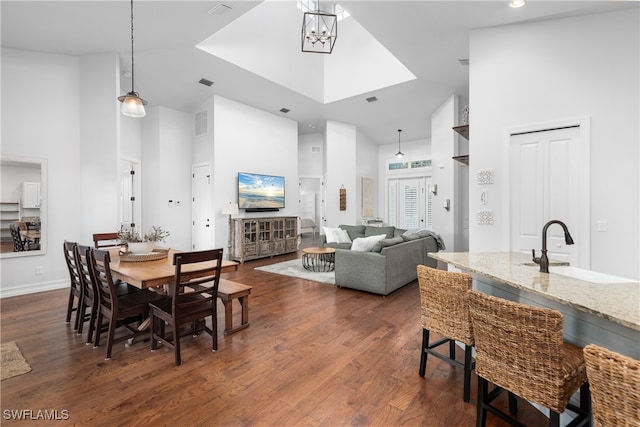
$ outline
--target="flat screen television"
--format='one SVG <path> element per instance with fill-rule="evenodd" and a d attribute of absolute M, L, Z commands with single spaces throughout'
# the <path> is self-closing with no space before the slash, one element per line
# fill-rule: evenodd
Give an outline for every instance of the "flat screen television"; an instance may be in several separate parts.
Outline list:
<path fill-rule="evenodd" d="M 285 180 L 283 176 L 277 176 L 252 173 L 238 172 L 238 204 L 240 209 L 244 209 L 250 212 L 271 211 L 276 211 L 285 207 Z"/>

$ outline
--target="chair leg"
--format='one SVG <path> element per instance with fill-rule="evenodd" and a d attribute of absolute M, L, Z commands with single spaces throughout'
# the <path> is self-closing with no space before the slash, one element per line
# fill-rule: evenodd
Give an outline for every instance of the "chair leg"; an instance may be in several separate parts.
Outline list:
<path fill-rule="evenodd" d="M 517 413 L 517 401 L 516 397 L 513 392 L 508 392 L 508 403 L 509 411 L 511 415 L 516 415 Z"/>
<path fill-rule="evenodd" d="M 477 404 L 477 408 L 476 427 L 485 427 L 486 423 L 487 411 L 485 407 L 486 399 L 488 392 L 488 384 L 487 380 L 479 376 L 478 377 L 478 383 Z"/>
<path fill-rule="evenodd" d="M 560 414 L 556 412 L 552 411 L 550 411 L 549 422 L 549 427 L 559 427 L 560 425 Z"/>
<path fill-rule="evenodd" d="M 97 310 L 98 310 L 94 304 L 91 309 L 91 313 L 89 321 L 89 329 L 86 344 L 87 345 L 91 343 L 93 337 L 93 333 L 96 332 L 97 325 L 96 324 L 97 320 L 96 315 Z"/>
<path fill-rule="evenodd" d="M 178 324 L 174 324 L 174 344 L 175 362 L 176 366 L 177 366 L 181 365 L 181 361 L 180 340 L 180 329 Z"/>
<path fill-rule="evenodd" d="M 112 349 L 114 338 L 117 321 L 114 317 L 112 317 L 109 322 L 109 328 L 107 342 L 107 347 L 105 360 L 109 360 L 111 357 Z"/>
<path fill-rule="evenodd" d="M 214 312 L 211 317 L 212 317 L 212 329 L 211 327 L 212 333 L 212 351 L 217 351 L 218 346 L 217 325 L 217 312 Z"/>
<path fill-rule="evenodd" d="M 422 332 L 423 338 L 422 336 L 421 354 L 419 372 L 419 376 L 423 377 L 425 376 L 427 360 L 427 355 L 428 355 L 426 350 L 428 346 L 429 338 L 429 330 L 423 328 Z"/>
<path fill-rule="evenodd" d="M 79 301 L 76 313 L 75 328 L 76 331 L 78 335 L 82 335 L 86 310 L 86 305 L 83 301 Z"/>
<path fill-rule="evenodd" d="M 449 357 L 451 360 L 455 360 L 455 346 L 456 348 L 455 340 L 451 339 L 449 342 Z"/>
<path fill-rule="evenodd" d="M 74 295 L 72 291 L 69 292 L 69 297 L 67 310 L 66 317 L 66 324 L 70 324 L 71 316 L 73 309 L 73 307 Z"/>
<path fill-rule="evenodd" d="M 465 343 L 465 349 L 464 372 L 464 382 L 463 399 L 466 404 L 470 401 L 470 388 L 471 376 L 472 354 L 472 346 L 466 345 Z"/>
<path fill-rule="evenodd" d="M 97 317 L 95 327 L 96 325 L 95 334 L 96 334 L 94 344 L 94 348 L 98 348 L 100 343 L 100 338 L 102 330 L 103 315 L 99 308 L 98 310 Z"/>
<path fill-rule="evenodd" d="M 156 316 L 153 315 L 153 312 L 151 312 L 150 317 L 150 333 L 151 347 L 151 351 L 156 351 L 157 349 L 157 339 L 154 337 L 157 333 L 157 320 Z"/>

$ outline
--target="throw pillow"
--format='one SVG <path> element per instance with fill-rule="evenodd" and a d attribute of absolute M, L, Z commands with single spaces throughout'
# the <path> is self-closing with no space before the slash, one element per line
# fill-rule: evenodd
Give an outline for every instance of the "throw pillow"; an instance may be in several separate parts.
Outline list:
<path fill-rule="evenodd" d="M 386 247 L 395 245 L 404 242 L 403 238 L 400 236 L 395 236 L 397 237 L 383 239 L 377 243 L 372 251 L 373 252 L 381 252 L 382 249 Z"/>
<path fill-rule="evenodd" d="M 361 238 L 356 238 L 353 242 L 351 248 L 352 251 L 368 252 L 372 251 L 378 242 L 386 238 L 386 234 L 377 235 Z"/>
<path fill-rule="evenodd" d="M 323 230 L 326 237 L 326 243 L 350 243 L 351 241 L 347 233 L 343 230 L 339 228 L 335 228 L 323 227 Z"/>
<path fill-rule="evenodd" d="M 365 226 L 361 225 L 354 226 L 348 225 L 340 225 L 340 228 L 346 231 L 348 234 L 351 240 L 353 240 L 360 237 L 365 237 L 364 230 L 365 230 Z"/>
<path fill-rule="evenodd" d="M 393 226 L 383 227 L 379 227 L 367 226 L 364 233 L 364 237 L 367 237 L 375 235 L 385 234 L 386 238 L 390 238 L 394 237 L 394 233 L 395 227 Z"/>

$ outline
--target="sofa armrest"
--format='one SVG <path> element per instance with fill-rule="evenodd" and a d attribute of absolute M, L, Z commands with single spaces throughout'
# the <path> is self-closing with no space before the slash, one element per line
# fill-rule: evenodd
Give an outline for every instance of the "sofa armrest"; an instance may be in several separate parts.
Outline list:
<path fill-rule="evenodd" d="M 365 252 L 337 249 L 335 256 L 335 279 L 336 285 L 356 289 L 363 290 L 384 295 L 388 294 L 385 281 L 386 275 L 386 257 L 378 253 L 372 252 Z"/>

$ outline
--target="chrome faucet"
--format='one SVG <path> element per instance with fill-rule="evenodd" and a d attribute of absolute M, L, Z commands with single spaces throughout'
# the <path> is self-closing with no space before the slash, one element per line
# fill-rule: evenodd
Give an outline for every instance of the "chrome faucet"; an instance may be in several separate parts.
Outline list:
<path fill-rule="evenodd" d="M 535 256 L 535 249 L 532 249 L 533 262 L 534 262 L 540 265 L 540 272 L 549 273 L 549 263 L 547 255 L 547 230 L 551 224 L 556 223 L 563 227 L 565 238 L 565 243 L 568 245 L 573 245 L 574 242 L 570 234 L 566 225 L 562 222 L 558 220 L 551 220 L 544 225 L 542 232 L 542 253 L 540 258 Z"/>

